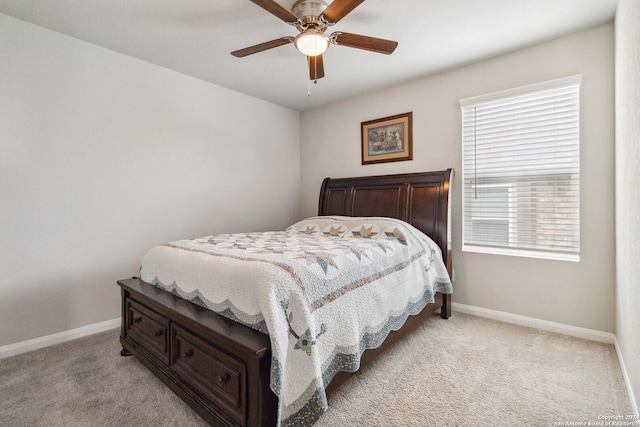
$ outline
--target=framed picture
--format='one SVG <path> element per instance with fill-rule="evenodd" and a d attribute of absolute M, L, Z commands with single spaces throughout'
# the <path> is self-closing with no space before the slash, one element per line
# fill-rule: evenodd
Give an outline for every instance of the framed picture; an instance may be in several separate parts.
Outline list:
<path fill-rule="evenodd" d="M 362 154 L 362 165 L 377 163 L 411 160 L 413 155 L 412 138 L 412 112 L 406 113 L 365 122 L 361 122 Z"/>

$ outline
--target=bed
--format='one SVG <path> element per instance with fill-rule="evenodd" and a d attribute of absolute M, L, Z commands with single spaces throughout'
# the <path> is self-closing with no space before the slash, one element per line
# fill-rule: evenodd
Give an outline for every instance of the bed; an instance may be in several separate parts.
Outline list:
<path fill-rule="evenodd" d="M 133 355 L 211 425 L 312 425 L 327 406 L 326 396 L 367 363 L 438 310 L 444 319 L 451 315 L 449 194 L 452 169 L 443 171 L 323 180 L 320 193 L 318 216 L 302 220 L 282 232 L 237 234 L 232 236 L 213 236 L 176 242 L 154 248 L 143 259 L 140 277 L 118 281 L 122 295 L 121 355 Z M 239 254 L 223 260 L 236 268 L 210 270 L 210 259 L 219 260 L 222 245 Z M 368 317 L 354 339 L 346 325 L 356 311 Z M 340 271 L 346 263 L 358 265 L 362 272 L 346 280 Z M 428 286 L 416 285 L 415 274 L 433 277 Z M 364 301 L 354 299 L 369 288 L 376 296 Z M 380 305 L 384 314 L 379 320 L 369 307 Z M 276 289 L 258 299 L 251 299 L 264 288 Z M 258 275 L 246 265 L 262 265 Z M 226 292 L 244 292 L 248 295 L 222 295 Z M 317 286 L 309 278 L 323 277 Z M 261 283 L 245 290 L 244 283 Z M 274 249 L 285 258 L 272 258 Z M 403 274 L 399 283 L 390 279 Z M 406 302 L 400 299 L 403 292 L 408 294 Z M 338 252 L 347 254 L 342 258 L 333 256 Z M 320 245 L 317 251 L 305 245 Z M 270 252 L 260 259 L 266 247 Z M 271 299 L 270 305 L 259 302 Z M 215 287 L 206 287 L 209 280 Z"/>

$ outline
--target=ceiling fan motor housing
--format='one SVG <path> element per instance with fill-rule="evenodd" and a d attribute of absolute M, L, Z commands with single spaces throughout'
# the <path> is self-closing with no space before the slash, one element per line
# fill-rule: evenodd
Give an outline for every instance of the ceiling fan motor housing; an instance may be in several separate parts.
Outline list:
<path fill-rule="evenodd" d="M 328 4 L 325 0 L 299 0 L 292 6 L 292 13 L 301 19 L 306 21 L 310 19 L 317 20 L 317 17 L 327 8 Z"/>

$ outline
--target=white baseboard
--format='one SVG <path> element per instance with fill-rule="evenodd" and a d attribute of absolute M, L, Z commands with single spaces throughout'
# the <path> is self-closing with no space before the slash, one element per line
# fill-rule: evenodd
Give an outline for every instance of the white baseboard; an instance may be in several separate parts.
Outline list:
<path fill-rule="evenodd" d="M 622 373 L 625 383 L 628 394 L 630 399 L 633 412 L 634 415 L 640 415 L 636 401 L 637 402 L 631 382 L 627 372 L 623 357 L 616 337 L 614 344 L 617 353 L 621 368 Z M 636 424 L 640 425 L 640 423 Z"/>
<path fill-rule="evenodd" d="M 614 344 L 615 340 L 615 334 L 563 324 L 499 311 L 456 303 L 452 303 L 452 310 L 463 313 L 474 315 L 504 322 L 567 335 L 594 341 L 610 344 Z"/>
<path fill-rule="evenodd" d="M 68 341 L 90 335 L 119 327 L 122 319 L 118 318 L 58 333 L 21 342 L 0 347 L 0 359 L 31 351 Z"/>

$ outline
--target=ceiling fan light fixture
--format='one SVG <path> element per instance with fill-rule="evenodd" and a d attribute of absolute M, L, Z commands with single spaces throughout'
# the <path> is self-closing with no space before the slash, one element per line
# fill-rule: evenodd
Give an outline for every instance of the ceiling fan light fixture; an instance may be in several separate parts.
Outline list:
<path fill-rule="evenodd" d="M 328 48 L 330 44 L 329 37 L 315 29 L 311 28 L 300 33 L 294 40 L 294 44 L 298 50 L 307 56 L 317 56 L 323 54 Z"/>

